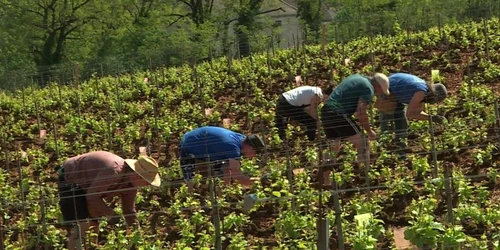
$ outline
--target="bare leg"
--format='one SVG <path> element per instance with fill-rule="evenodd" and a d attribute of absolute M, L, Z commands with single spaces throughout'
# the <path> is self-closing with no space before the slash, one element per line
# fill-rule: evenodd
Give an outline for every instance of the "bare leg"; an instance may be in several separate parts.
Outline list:
<path fill-rule="evenodd" d="M 331 153 L 330 154 L 328 157 L 328 159 L 332 160 L 336 163 L 336 159 L 334 158 L 340 150 L 342 145 L 340 140 L 333 140 L 333 141 L 328 143 L 329 149 Z M 333 170 L 325 170 L 323 173 L 323 183 L 328 186 L 332 184 L 331 183 L 330 175 L 332 171 Z M 333 155 L 333 159 L 332 159 L 332 155 Z"/>
<path fill-rule="evenodd" d="M 330 175 L 332 171 L 330 170 L 325 170 L 323 173 L 323 178 L 324 182 L 323 180 L 324 185 L 328 186 L 332 184 L 331 183 Z"/>
<path fill-rule="evenodd" d="M 194 183 L 192 181 L 188 181 L 187 184 L 188 189 L 188 193 L 193 193 L 194 189 Z"/>
<path fill-rule="evenodd" d="M 82 246 L 78 246 L 78 242 L 80 242 L 80 244 L 83 244 L 85 241 L 87 233 L 88 230 L 91 225 L 93 226 L 93 231 L 96 235 L 98 232 L 98 226 L 97 222 L 78 222 L 79 230 L 76 230 L 74 227 L 70 232 L 68 243 L 68 249 L 71 250 L 81 249 Z M 97 243 L 97 237 L 91 237 L 91 241 L 94 242 L 94 240 L 96 245 Z M 77 231 L 81 232 L 79 233 L 79 235 Z"/>
<path fill-rule="evenodd" d="M 348 139 L 354 146 L 357 150 L 358 154 L 357 155 L 357 163 L 361 165 L 361 164 L 365 165 L 366 162 L 370 162 L 370 144 L 367 138 L 366 141 L 366 146 L 363 140 L 362 135 L 359 133 L 355 135 L 348 138 Z M 369 166 L 364 166 L 366 167 L 368 167 Z"/>

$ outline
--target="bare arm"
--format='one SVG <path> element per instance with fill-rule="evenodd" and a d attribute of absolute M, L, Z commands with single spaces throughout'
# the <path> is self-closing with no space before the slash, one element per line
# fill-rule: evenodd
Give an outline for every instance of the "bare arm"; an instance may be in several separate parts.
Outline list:
<path fill-rule="evenodd" d="M 243 186 L 252 186 L 254 182 L 250 179 L 250 177 L 244 175 L 240 168 L 240 163 L 238 160 L 230 159 L 229 162 L 229 167 L 224 169 L 224 179 L 225 183 L 229 183 L 230 178 L 232 177 Z"/>
<path fill-rule="evenodd" d="M 308 112 L 310 116 L 317 120 L 318 120 L 317 113 L 317 108 L 320 102 L 321 101 L 319 96 L 316 93 L 311 99 L 309 108 L 308 109 L 309 112 Z"/>
<path fill-rule="evenodd" d="M 367 109 L 367 104 L 361 99 L 359 99 L 358 104 L 356 115 L 361 125 L 364 129 L 366 131 L 371 131 L 371 127 L 370 127 L 368 118 Z"/>
<path fill-rule="evenodd" d="M 407 110 L 406 115 L 408 119 L 422 120 L 424 121 L 429 120 L 430 116 L 424 112 L 423 113 L 424 103 L 423 104 L 422 101 L 424 99 L 425 95 L 423 91 L 417 91 L 413 96 L 408 106 Z"/>
<path fill-rule="evenodd" d="M 122 209 L 127 225 L 130 226 L 134 225 L 137 221 L 136 222 L 137 218 L 135 206 L 135 201 L 137 194 L 137 189 L 133 189 L 135 190 L 128 190 L 123 192 L 121 199 L 122 197 Z"/>
<path fill-rule="evenodd" d="M 103 192 L 108 191 L 109 187 L 114 183 L 113 179 L 115 174 L 113 170 L 106 168 L 107 169 L 100 170 L 97 176 L 87 190 L 87 197 L 86 195 L 87 204 L 90 216 L 94 217 L 111 216 L 117 215 L 111 207 L 107 206 L 102 197 L 104 193 L 100 193 Z"/>

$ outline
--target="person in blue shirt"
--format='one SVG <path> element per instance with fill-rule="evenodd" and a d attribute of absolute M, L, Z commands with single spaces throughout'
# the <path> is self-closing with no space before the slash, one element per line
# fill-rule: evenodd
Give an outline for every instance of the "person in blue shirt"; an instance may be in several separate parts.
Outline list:
<path fill-rule="evenodd" d="M 424 103 L 429 103 L 431 104 L 443 102 L 447 96 L 447 88 L 442 84 L 433 84 L 429 86 L 426 81 L 414 75 L 406 73 L 396 73 L 389 76 L 389 83 L 391 96 L 382 95 L 378 97 L 387 100 L 391 99 L 395 106 L 392 110 L 392 112 L 380 111 L 381 132 L 383 133 L 388 131 L 389 122 L 394 122 L 395 143 L 398 148 L 398 153 L 403 160 L 406 156 L 407 146 L 404 141 L 408 136 L 408 119 L 420 120 L 424 121 L 429 120 L 436 123 L 442 123 L 445 118 L 439 115 L 429 115 L 424 112 Z"/>
<path fill-rule="evenodd" d="M 261 137 L 257 135 L 244 135 L 221 127 L 211 126 L 205 126 L 194 129 L 183 136 L 179 146 L 179 150 L 180 162 L 184 180 L 188 182 L 189 187 L 192 188 L 191 180 L 196 172 L 204 176 L 208 176 L 206 163 L 210 161 L 215 176 L 221 177 L 224 183 L 229 184 L 232 178 L 244 186 L 251 186 L 254 182 L 240 171 L 240 157 L 252 158 L 264 148 L 265 144 Z"/>

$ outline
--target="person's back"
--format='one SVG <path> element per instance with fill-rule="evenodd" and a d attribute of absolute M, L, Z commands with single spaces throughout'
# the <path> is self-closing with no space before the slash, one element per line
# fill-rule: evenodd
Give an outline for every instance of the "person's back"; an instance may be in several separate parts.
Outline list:
<path fill-rule="evenodd" d="M 348 115 L 348 116 L 353 115 L 356 111 L 358 105 L 358 101 L 361 97 L 361 99 L 370 104 L 374 95 L 374 89 L 369 79 L 359 74 L 355 74 L 348 77 L 341 82 L 333 91 L 329 98 L 325 103 L 325 105 L 330 106 L 338 113 Z"/>
<path fill-rule="evenodd" d="M 91 185 L 93 180 L 99 175 L 106 174 L 110 174 L 110 181 L 114 181 L 112 176 L 117 176 L 121 172 L 124 165 L 124 159 L 121 157 L 112 153 L 104 151 L 95 151 L 80 155 L 67 159 L 64 163 L 65 168 L 64 171 L 66 181 L 77 184 L 83 189 L 87 188 Z"/>
<path fill-rule="evenodd" d="M 102 199 L 111 200 L 107 198 L 119 196 L 122 202 L 121 210 L 127 226 L 131 226 L 137 223 L 137 216 L 135 206 L 135 202 L 137 194 L 137 188 L 148 185 L 159 187 L 161 182 L 158 172 L 158 165 L 154 159 L 146 156 L 141 157 L 137 160 L 133 159 L 125 159 L 110 152 L 102 151 L 94 151 L 66 159 L 58 171 L 58 184 L 59 205 L 63 218 L 63 225 L 77 221 L 82 233 L 81 239 L 86 242 L 85 238 L 89 236 L 86 232 L 92 225 L 94 235 L 90 235 L 97 244 L 97 238 L 93 236 L 99 234 L 98 217 L 109 217 L 108 224 L 113 225 L 120 221 L 120 216 Z M 68 249 L 76 249 L 78 236 L 77 230 L 70 230 L 68 237 Z"/>
<path fill-rule="evenodd" d="M 241 157 L 241 146 L 246 137 L 246 136 L 221 127 L 207 126 L 198 128 L 186 133 L 183 137 L 180 147 L 185 150 L 194 155 L 194 157 L 201 159 L 205 159 L 208 154 L 211 160 L 218 160 L 235 159 Z"/>
<path fill-rule="evenodd" d="M 403 104 L 409 104 L 414 94 L 419 91 L 423 91 L 426 95 L 428 91 L 427 83 L 422 79 L 414 75 L 406 73 L 396 73 L 389 76 L 390 85 L 389 89 L 391 93 L 395 95 L 398 101 Z"/>
<path fill-rule="evenodd" d="M 323 99 L 323 96 L 322 91 L 320 87 L 306 86 L 301 86 L 299 87 L 298 87 L 283 93 L 283 95 L 290 104 L 294 106 L 300 107 L 304 107 L 310 105 L 311 101 L 311 99 L 314 95 L 318 95 L 320 99 Z"/>

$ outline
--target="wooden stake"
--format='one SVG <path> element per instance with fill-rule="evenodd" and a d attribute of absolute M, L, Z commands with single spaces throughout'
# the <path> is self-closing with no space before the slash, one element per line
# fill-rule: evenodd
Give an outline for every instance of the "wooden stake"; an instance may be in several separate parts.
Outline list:
<path fill-rule="evenodd" d="M 446 163 L 444 171 L 445 170 L 444 176 L 445 180 L 445 190 L 447 198 L 447 218 L 448 222 L 452 225 L 454 225 L 453 204 L 453 200 L 452 202 L 453 197 L 453 193 L 452 189 L 453 183 L 452 184 L 453 176 L 452 170 L 448 164 L 447 165 Z"/>
<path fill-rule="evenodd" d="M 25 220 L 27 215 L 26 206 L 26 191 L 24 188 L 23 175 L 21 163 L 19 156 L 20 155 L 16 155 L 17 161 L 18 172 L 20 181 L 19 182 L 19 188 L 21 192 L 22 212 L 23 217 Z M 21 240 L 23 244 L 25 244 L 26 236 L 26 232 L 24 231 L 22 231 L 21 236 Z"/>
<path fill-rule="evenodd" d="M 345 58 L 344 61 L 345 66 L 348 66 L 350 62 L 350 58 Z"/>
<path fill-rule="evenodd" d="M 302 77 L 299 75 L 297 76 L 295 76 L 295 83 L 296 87 L 299 87 L 301 85 L 302 81 Z"/>
<path fill-rule="evenodd" d="M 40 139 L 44 139 L 46 137 L 47 133 L 47 131 L 45 130 L 40 130 L 39 133 L 39 137 Z"/>
<path fill-rule="evenodd" d="M 433 160 L 433 171 L 432 176 L 433 178 L 437 178 L 438 174 L 437 157 L 437 151 L 435 139 L 434 130 L 435 130 L 434 123 L 429 118 L 429 127 L 431 135 L 431 144 Z"/>
<path fill-rule="evenodd" d="M 296 176 L 299 174 L 304 172 L 306 170 L 303 168 L 298 168 L 300 169 L 296 169 L 292 170 L 292 171 L 295 177 Z"/>
<path fill-rule="evenodd" d="M 25 151 L 21 150 L 21 157 L 22 159 L 26 159 L 27 157 L 27 153 Z"/>
<path fill-rule="evenodd" d="M 497 145 L 500 145 L 500 111 L 498 103 L 498 100 L 495 100 L 494 104 L 496 120 L 495 124 L 497 139 Z"/>
<path fill-rule="evenodd" d="M 326 28 L 325 24 L 322 24 L 322 50 L 323 58 L 327 57 L 326 56 L 326 51 L 325 47 L 326 41 Z M 325 66 L 326 62 L 327 61 L 323 60 L 323 66 Z"/>
<path fill-rule="evenodd" d="M 146 147 L 139 147 L 139 149 L 140 155 L 147 156 L 147 152 Z"/>
<path fill-rule="evenodd" d="M 52 124 L 54 135 L 54 142 L 56 153 L 56 157 L 58 158 L 60 154 L 59 151 L 58 140 L 57 142 L 58 138 L 58 134 L 57 129 L 55 122 L 52 123 Z"/>
<path fill-rule="evenodd" d="M 26 101 L 25 92 L 25 88 L 23 85 L 22 90 L 22 99 L 23 107 L 23 111 L 26 112 Z"/>
<path fill-rule="evenodd" d="M 212 115 L 213 113 L 213 109 L 211 108 L 205 108 L 205 116 L 207 117 Z"/>
<path fill-rule="evenodd" d="M 406 227 L 402 227 L 404 228 L 392 228 L 394 236 L 393 237 L 395 244 L 396 249 L 400 250 L 407 249 L 414 249 L 414 247 L 411 242 L 405 239 L 404 233 L 406 229 Z"/>
<path fill-rule="evenodd" d="M 223 126 L 227 128 L 229 128 L 231 125 L 231 119 L 229 118 L 224 118 L 223 121 Z"/>

